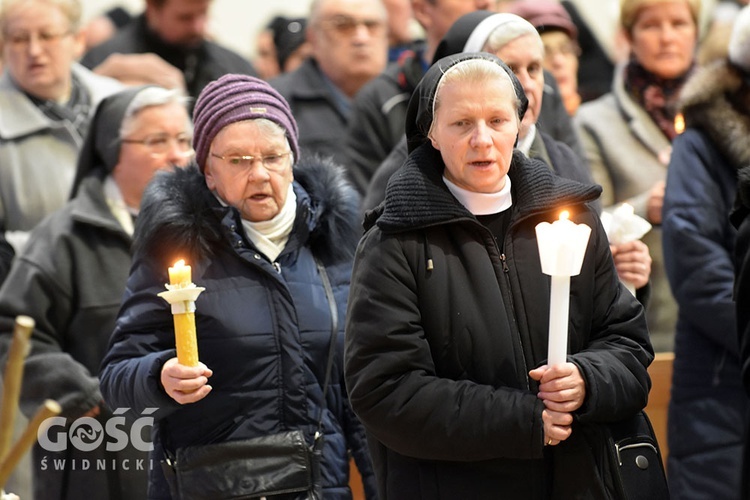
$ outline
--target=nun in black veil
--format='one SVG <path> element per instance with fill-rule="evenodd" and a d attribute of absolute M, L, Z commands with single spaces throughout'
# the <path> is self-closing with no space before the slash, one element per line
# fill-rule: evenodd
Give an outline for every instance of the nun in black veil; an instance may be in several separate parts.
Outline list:
<path fill-rule="evenodd" d="M 104 406 L 99 388 L 99 366 L 107 347 L 130 269 L 133 223 L 143 190 L 156 171 L 186 165 L 191 157 L 192 127 L 184 98 L 179 92 L 151 86 L 130 88 L 106 98 L 99 105 L 80 154 L 71 199 L 61 209 L 47 217 L 33 231 L 23 256 L 17 257 L 0 292 L 0 355 L 7 356 L 16 315 L 30 315 L 37 323 L 30 339 L 32 347 L 26 362 L 19 407 L 29 419 L 46 398 L 60 402 L 66 421 L 53 426 L 34 448 L 32 465 L 35 499 L 67 499 L 96 498 L 141 500 L 146 497 L 149 435 L 133 436 L 119 411 Z M 110 424 L 125 434 L 112 435 Z M 91 435 L 80 441 L 81 433 Z"/>
<path fill-rule="evenodd" d="M 514 149 L 527 100 L 515 75 L 499 58 L 487 53 L 467 53 L 440 58 L 427 72 L 409 102 L 406 127 L 409 155 L 403 167 L 390 179 L 383 204 L 368 214 L 366 229 L 355 258 L 346 324 L 345 375 L 352 407 L 366 428 L 381 498 L 396 499 L 428 498 L 521 499 L 608 498 L 586 440 L 583 426 L 629 418 L 644 408 L 651 383 L 646 369 L 653 357 L 642 305 L 618 282 L 606 235 L 592 204 L 602 188 L 557 176 L 547 165 Z M 550 278 L 542 273 L 535 225 L 556 220 L 563 209 L 569 212 L 571 220 L 592 228 L 580 274 L 571 279 L 569 336 L 567 362 L 547 365 L 550 292 Z"/>

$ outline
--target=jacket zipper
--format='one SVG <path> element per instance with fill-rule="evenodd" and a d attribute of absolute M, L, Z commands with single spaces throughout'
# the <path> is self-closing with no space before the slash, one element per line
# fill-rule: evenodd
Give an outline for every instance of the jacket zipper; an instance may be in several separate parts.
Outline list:
<path fill-rule="evenodd" d="M 515 317 L 515 308 L 512 296 L 512 289 L 509 276 L 509 267 L 507 263 L 507 258 L 504 252 L 502 252 L 498 246 L 497 242 L 489 229 L 484 226 L 479 224 L 488 236 L 497 253 L 499 254 L 507 292 L 507 298 L 509 302 L 507 309 L 510 311 L 509 320 L 512 329 L 516 337 L 521 354 L 523 366 L 523 375 L 529 372 L 526 360 L 525 351 Z M 527 375 L 521 377 L 526 389 L 530 391 L 531 389 Z M 503 286 L 500 285 L 502 295 L 505 299 L 506 295 L 503 292 Z M 510 234 L 510 225 L 505 235 Z"/>

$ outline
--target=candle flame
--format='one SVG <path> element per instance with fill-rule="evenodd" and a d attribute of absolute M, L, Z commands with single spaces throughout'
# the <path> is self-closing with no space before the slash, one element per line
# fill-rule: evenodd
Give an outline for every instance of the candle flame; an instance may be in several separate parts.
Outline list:
<path fill-rule="evenodd" d="M 675 117 L 674 123 L 674 127 L 677 134 L 681 134 L 685 129 L 685 121 L 683 115 L 679 112 Z"/>
<path fill-rule="evenodd" d="M 559 220 L 567 220 L 569 217 L 569 212 L 566 210 L 564 210 L 560 213 Z"/>
<path fill-rule="evenodd" d="M 185 263 L 185 262 L 182 258 L 174 263 L 173 267 L 177 268 L 178 267 L 184 267 Z"/>

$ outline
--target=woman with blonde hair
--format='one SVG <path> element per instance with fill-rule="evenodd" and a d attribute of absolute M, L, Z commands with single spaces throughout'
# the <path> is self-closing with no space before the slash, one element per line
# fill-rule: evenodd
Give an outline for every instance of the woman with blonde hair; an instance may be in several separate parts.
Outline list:
<path fill-rule="evenodd" d="M 121 89 L 122 85 L 114 80 L 96 75 L 76 63 L 84 48 L 84 37 L 80 27 L 81 7 L 78 0 L 11 0 L 3 2 L 0 14 L 0 34 L 2 38 L 2 58 L 4 71 L 0 79 L 0 200 L 0 228 L 19 254 L 30 230 L 48 214 L 62 206 L 68 199 L 76 167 L 77 157 L 96 106 L 103 98 Z"/>
<path fill-rule="evenodd" d="M 650 249 L 653 260 L 651 277 L 652 291 L 647 316 L 655 351 L 672 351 L 677 313 L 677 307 L 665 275 L 661 239 L 662 208 L 665 182 L 673 140 L 679 132 L 678 119 L 678 101 L 680 92 L 693 68 L 698 34 L 699 0 L 624 0 L 621 5 L 620 25 L 630 45 L 630 59 L 617 68 L 611 92 L 580 107 L 575 118 L 594 180 L 603 187 L 602 204 L 606 208 L 625 203 L 632 205 L 636 214 L 647 219 L 654 227 L 643 239 Z"/>

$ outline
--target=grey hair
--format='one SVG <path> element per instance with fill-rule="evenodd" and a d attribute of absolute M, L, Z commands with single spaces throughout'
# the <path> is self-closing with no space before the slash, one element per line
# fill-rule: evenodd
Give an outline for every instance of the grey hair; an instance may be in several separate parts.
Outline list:
<path fill-rule="evenodd" d="M 69 22 L 70 28 L 73 32 L 78 32 L 81 26 L 82 12 L 82 7 L 79 0 L 35 0 L 41 3 L 45 3 L 53 7 L 59 8 Z M 2 9 L 0 12 L 0 30 L 5 36 L 8 13 L 16 6 L 28 3 L 28 0 L 4 0 L 2 3 Z"/>
<path fill-rule="evenodd" d="M 488 36 L 483 45 L 482 51 L 495 54 L 506 45 L 521 37 L 529 35 L 535 39 L 539 46 L 542 54 L 544 53 L 544 48 L 542 40 L 537 30 L 529 22 L 519 16 L 518 20 L 510 20 L 495 28 Z"/>
<path fill-rule="evenodd" d="M 126 137 L 131 131 L 137 114 L 144 109 L 148 107 L 176 104 L 184 106 L 187 112 L 187 105 L 190 99 L 183 92 L 177 89 L 166 89 L 161 87 L 151 86 L 145 88 L 137 93 L 126 109 L 120 128 L 120 137 Z M 193 124 L 189 117 L 187 119 L 187 128 L 191 136 L 193 131 Z"/>
<path fill-rule="evenodd" d="M 452 66 L 444 72 L 436 87 L 434 98 L 432 105 L 432 114 L 433 116 L 427 136 L 431 136 L 436 122 L 435 118 L 442 101 L 440 97 L 440 92 L 443 86 L 447 83 L 459 82 L 464 83 L 476 83 L 494 80 L 500 77 L 509 83 L 515 97 L 513 101 L 514 108 L 517 112 L 521 104 L 519 97 L 515 92 L 515 86 L 509 74 L 500 66 L 491 61 L 484 59 L 467 59 Z"/>
<path fill-rule="evenodd" d="M 249 120 L 254 123 L 262 134 L 268 137 L 283 137 L 286 143 L 287 147 L 291 152 L 291 164 L 294 165 L 296 160 L 288 138 L 286 130 L 274 121 L 264 118 L 258 118 Z"/>
<path fill-rule="evenodd" d="M 316 25 L 320 20 L 320 12 L 323 5 L 328 0 L 312 0 L 308 16 L 308 29 Z M 387 9 L 381 0 L 370 0 L 376 3 L 379 8 L 381 15 L 385 21 L 388 15 Z"/>

